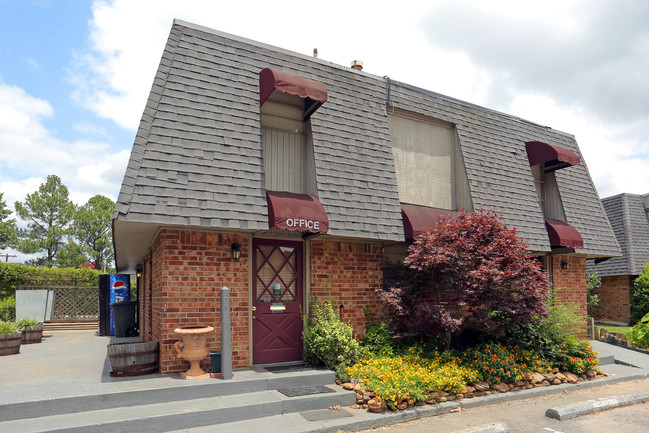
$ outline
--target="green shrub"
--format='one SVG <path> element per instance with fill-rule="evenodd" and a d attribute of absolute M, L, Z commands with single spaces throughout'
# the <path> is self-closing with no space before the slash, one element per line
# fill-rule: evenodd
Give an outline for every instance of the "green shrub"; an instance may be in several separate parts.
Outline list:
<path fill-rule="evenodd" d="M 24 318 L 18 321 L 17 323 L 20 328 L 23 329 L 26 327 L 38 326 L 42 323 L 40 320 L 35 317 L 31 318 Z"/>
<path fill-rule="evenodd" d="M 10 296 L 0 300 L 0 320 L 5 321 L 11 321 L 15 320 L 16 301 L 14 296 Z"/>
<path fill-rule="evenodd" d="M 532 350 L 552 366 L 564 371 L 568 371 L 578 374 L 582 374 L 586 371 L 595 369 L 597 362 L 597 357 L 588 343 L 584 340 L 579 340 L 572 335 L 570 331 L 582 319 L 574 313 L 575 307 L 570 305 L 552 305 L 548 308 L 549 314 L 546 318 L 540 318 L 534 322 L 515 324 L 507 331 L 501 341 L 507 346 L 513 347 L 518 346 L 527 350 Z"/>
<path fill-rule="evenodd" d="M 339 314 L 330 302 L 325 302 L 321 307 L 314 301 L 311 306 L 311 315 L 308 320 L 303 335 L 305 344 L 304 359 L 312 365 L 323 365 L 331 369 L 335 369 L 341 372 L 347 367 L 355 363 L 360 356 L 360 342 L 354 337 L 353 328 L 342 321 Z"/>
<path fill-rule="evenodd" d="M 635 325 L 631 329 L 628 333 L 627 336 L 632 344 L 637 347 L 642 348 L 649 348 L 649 312 Z"/>
<path fill-rule="evenodd" d="M 649 263 L 647 263 L 644 268 L 643 273 L 634 281 L 630 300 L 631 314 L 631 324 L 637 324 L 645 315 L 649 313 Z"/>
<path fill-rule="evenodd" d="M 60 268 L 33 267 L 16 264 L 0 262 L 0 298 L 14 295 L 16 289 L 23 285 L 56 285 L 83 286 L 96 286 L 98 282 L 98 277 L 101 273 L 100 271 L 91 269 Z"/>
<path fill-rule="evenodd" d="M 541 372 L 548 371 L 549 367 L 548 363 L 544 361 L 533 350 L 509 349 L 499 344 L 491 343 L 477 346 L 473 349 L 467 350 L 462 354 L 464 364 L 471 367 L 477 371 L 481 379 L 489 382 L 496 383 L 503 381 L 518 381 L 526 374 L 530 372 Z"/>
<path fill-rule="evenodd" d="M 21 332 L 19 327 L 15 322 L 0 320 L 0 334 L 9 334 Z"/>
<path fill-rule="evenodd" d="M 565 338 L 564 342 L 558 345 L 552 356 L 552 367 L 556 367 L 563 371 L 569 371 L 575 374 L 583 374 L 588 371 L 596 369 L 598 362 L 596 354 L 586 340 L 579 340 L 570 334 Z"/>
<path fill-rule="evenodd" d="M 366 331 L 365 337 L 363 341 L 363 347 L 368 351 L 372 353 L 390 356 L 394 354 L 394 350 L 396 343 L 390 332 L 388 325 L 385 323 L 377 323 L 370 326 Z"/>

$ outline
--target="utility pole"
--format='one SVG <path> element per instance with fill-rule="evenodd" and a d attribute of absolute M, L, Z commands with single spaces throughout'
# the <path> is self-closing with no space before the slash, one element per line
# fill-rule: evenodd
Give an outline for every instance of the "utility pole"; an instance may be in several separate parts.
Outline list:
<path fill-rule="evenodd" d="M 0 257 L 4 257 L 5 258 L 5 262 L 8 262 L 8 258 L 13 258 L 17 257 L 16 255 L 4 254 L 0 254 Z"/>

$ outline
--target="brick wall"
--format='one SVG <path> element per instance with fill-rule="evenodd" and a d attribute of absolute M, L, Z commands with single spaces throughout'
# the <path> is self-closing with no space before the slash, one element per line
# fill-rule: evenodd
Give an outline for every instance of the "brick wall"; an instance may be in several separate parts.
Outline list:
<path fill-rule="evenodd" d="M 232 331 L 233 368 L 246 367 L 250 364 L 249 338 L 248 253 L 248 238 L 241 235 L 215 233 L 198 231 L 165 229 L 160 232 L 149 254 L 150 262 L 145 260 L 143 276 L 144 282 L 141 297 L 141 335 L 143 339 L 160 341 L 160 373 L 177 373 L 188 369 L 189 363 L 176 357 L 173 345 L 180 338 L 173 330 L 179 326 L 206 325 L 216 328 L 206 341 L 209 350 L 220 350 L 220 290 L 223 285 L 230 287 Z M 239 260 L 232 259 L 230 246 L 234 241 L 241 245 L 242 254 Z M 209 366 L 209 358 L 202 362 L 204 368 Z"/>
<path fill-rule="evenodd" d="M 352 324 L 356 333 L 360 337 L 364 336 L 366 322 L 363 309 L 367 308 L 374 314 L 376 319 L 383 319 L 385 313 L 375 291 L 382 286 L 383 274 L 383 249 L 382 244 L 353 242 L 323 241 L 311 241 L 311 296 L 317 296 L 318 302 L 333 298 L 336 306 L 339 310 L 344 321 Z"/>
<path fill-rule="evenodd" d="M 586 323 L 587 311 L 586 280 L 586 257 L 578 256 L 556 255 L 552 257 L 553 263 L 553 285 L 555 289 L 555 302 L 568 305 L 575 305 L 577 314 L 582 317 L 581 324 L 575 331 L 578 337 L 586 338 L 587 334 L 587 321 Z M 568 263 L 569 269 L 562 269 L 562 262 Z"/>
<path fill-rule="evenodd" d="M 594 292 L 599 296 L 600 303 L 600 307 L 593 309 L 593 315 L 596 320 L 610 321 L 630 323 L 630 297 L 633 278 L 627 274 L 623 276 L 606 276 L 601 278 L 602 282 L 601 287 Z"/>

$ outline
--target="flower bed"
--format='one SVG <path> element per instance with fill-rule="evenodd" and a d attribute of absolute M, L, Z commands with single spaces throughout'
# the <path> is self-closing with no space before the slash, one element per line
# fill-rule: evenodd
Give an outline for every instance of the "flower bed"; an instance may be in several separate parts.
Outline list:
<path fill-rule="evenodd" d="M 498 344 L 484 344 L 457 355 L 447 352 L 424 355 L 421 347 L 413 346 L 403 354 L 391 356 L 369 355 L 345 370 L 353 381 L 342 384 L 344 388 L 357 391 L 357 408 L 366 408 L 374 412 L 381 412 L 385 410 L 402 410 L 417 404 L 432 404 L 459 399 L 476 397 L 493 393 L 500 393 L 595 379 L 603 374 L 595 371 L 597 360 L 589 346 L 586 355 L 593 354 L 584 358 L 571 355 L 559 360 L 565 367 L 565 371 L 541 359 L 535 352 L 516 348 L 510 349 Z"/>

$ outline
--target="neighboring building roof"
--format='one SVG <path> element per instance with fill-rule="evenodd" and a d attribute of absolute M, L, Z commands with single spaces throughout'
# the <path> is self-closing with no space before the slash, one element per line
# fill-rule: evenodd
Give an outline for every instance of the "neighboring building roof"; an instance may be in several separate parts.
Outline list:
<path fill-rule="evenodd" d="M 622 257 L 615 257 L 599 263 L 588 261 L 588 273 L 598 272 L 600 276 L 629 275 L 637 275 L 641 274 L 645 265 L 649 260 L 649 214 L 645 208 L 645 196 L 641 195 L 624 193 L 606 198 L 601 200 L 622 251 Z"/>
<path fill-rule="evenodd" d="M 240 230 L 268 230 L 259 102 L 259 72 L 267 67 L 321 82 L 327 88 L 328 99 L 311 118 L 317 194 L 329 217 L 329 235 L 402 242 L 404 234 L 385 103 L 456 124 L 474 207 L 482 205 L 498 210 L 509 225 L 516 226 L 533 251 L 551 251 L 525 148 L 526 141 L 539 140 L 580 153 L 572 136 L 513 117 L 412 86 L 175 19 L 139 127 L 114 214 L 114 231 L 133 234 L 147 224 L 148 236 L 115 238 L 119 269 L 133 266 L 137 253 L 124 260 L 122 252 L 136 247 L 145 250 L 157 225 Z M 620 251 L 584 163 L 556 172 L 567 220 L 583 237 L 585 249 L 578 251 L 593 256 L 615 255 Z"/>

